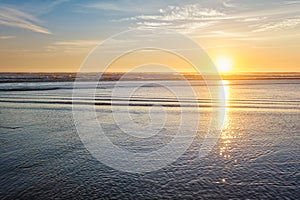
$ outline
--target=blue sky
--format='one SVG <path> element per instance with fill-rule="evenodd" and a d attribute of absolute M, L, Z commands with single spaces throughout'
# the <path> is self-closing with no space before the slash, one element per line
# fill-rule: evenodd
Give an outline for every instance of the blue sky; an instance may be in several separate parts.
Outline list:
<path fill-rule="evenodd" d="M 2 61 L 1 65 L 1 71 L 47 71 L 52 67 L 54 71 L 60 71 L 63 66 L 68 70 L 75 71 L 89 51 L 99 43 L 112 35 L 128 29 L 161 27 L 171 29 L 187 35 L 193 38 L 206 49 L 211 56 L 215 57 L 219 54 L 228 54 L 233 57 L 239 65 L 245 65 L 240 68 L 250 71 L 252 66 L 254 71 L 261 69 L 272 70 L 273 66 L 275 71 L 288 67 L 288 70 L 297 71 L 299 60 L 296 52 L 299 52 L 300 32 L 300 1 L 292 0 L 260 0 L 248 1 L 227 0 L 169 1 L 150 0 L 146 1 L 138 0 L 122 0 L 80 1 L 76 0 L 16 1 L 6 0 L 0 2 L 0 40 L 1 44 L 0 55 Z M 262 58 L 276 58 L 271 62 Z M 284 57 L 279 60 L 278 55 Z M 257 55 L 251 54 L 258 51 Z M 248 62 L 242 62 L 243 58 Z M 292 59 L 294 63 L 288 63 Z M 252 55 L 247 58 L 247 54 Z"/>

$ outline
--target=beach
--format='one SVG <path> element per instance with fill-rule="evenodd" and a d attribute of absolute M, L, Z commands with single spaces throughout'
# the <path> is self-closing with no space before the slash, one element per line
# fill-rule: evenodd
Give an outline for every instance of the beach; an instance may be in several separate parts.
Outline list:
<path fill-rule="evenodd" d="M 174 96 L 166 92 L 161 85 L 148 84 L 143 80 L 127 80 L 120 82 L 113 80 L 99 81 L 94 99 L 84 97 L 73 99 L 73 79 L 63 80 L 23 81 L 23 79 L 31 80 L 27 77 L 17 80 L 15 75 L 13 80 L 0 83 L 0 153 L 0 199 L 7 199 L 102 199 L 106 198 L 125 199 L 163 199 L 167 198 L 188 199 L 299 199 L 300 163 L 299 133 L 300 99 L 299 87 L 300 83 L 299 75 L 291 77 L 284 75 L 271 78 L 254 78 L 232 79 L 223 82 L 226 95 L 224 123 L 218 141 L 206 155 L 199 158 L 199 149 L 211 117 L 211 100 L 205 88 L 206 84 L 203 80 L 191 80 L 194 90 L 198 92 L 196 101 L 189 96 L 184 96 L 184 105 L 188 108 L 200 107 L 200 128 L 196 130 L 198 136 L 184 153 L 177 160 L 158 170 L 144 173 L 130 173 L 114 169 L 97 160 L 86 147 L 77 131 L 74 123 L 72 106 L 78 105 L 83 111 L 94 107 L 100 123 L 114 144 L 133 152 L 137 151 L 148 152 L 168 144 L 172 139 L 172 135 L 177 128 L 173 124 L 180 115 L 180 107 Z M 116 107 L 119 112 L 132 111 L 132 117 L 140 123 L 147 124 L 148 108 L 152 105 L 166 108 L 169 118 L 159 138 L 138 141 L 119 132 L 112 117 L 112 106 Z M 168 80 L 168 85 L 175 90 L 184 91 L 185 87 L 180 80 Z M 128 99 L 125 95 L 129 89 L 141 83 L 146 85 Z M 92 81 L 84 80 L 83 85 L 86 92 L 91 90 Z M 110 94 L 117 85 L 119 93 L 112 100 Z"/>

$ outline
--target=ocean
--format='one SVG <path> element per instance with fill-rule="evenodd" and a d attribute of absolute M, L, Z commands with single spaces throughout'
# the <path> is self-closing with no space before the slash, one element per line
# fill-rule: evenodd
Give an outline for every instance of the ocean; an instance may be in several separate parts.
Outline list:
<path fill-rule="evenodd" d="M 95 81 L 94 76 L 90 75 L 83 76 L 79 81 L 83 96 L 74 96 L 74 74 L 15 74 L 9 73 L 0 75 L 0 181 L 0 199 L 7 199 L 170 199 L 300 199 L 300 122 L 300 74 L 253 74 L 245 76 L 229 76 L 222 82 L 224 91 L 223 105 L 215 104 L 218 100 L 210 96 L 209 89 L 219 87 L 221 83 L 207 82 L 193 78 L 189 82 L 196 96 L 191 96 L 184 81 L 159 75 L 155 83 L 148 80 L 151 75 L 147 74 L 147 81 L 142 77 L 119 81 L 119 75 L 115 74 L 106 80 Z M 130 156 L 120 158 L 114 153 L 109 154 L 100 146 L 99 157 L 90 150 L 88 142 L 93 142 L 93 138 L 84 139 L 74 117 L 82 116 L 84 124 L 83 128 L 90 128 L 88 132 L 99 131 L 92 120 L 86 113 L 93 112 L 106 135 L 114 145 L 127 152 L 144 154 L 162 149 L 174 140 L 179 149 L 182 141 L 187 141 L 184 136 L 179 140 L 174 139 L 183 115 L 181 109 L 185 109 L 184 117 L 186 117 L 183 133 L 195 132 L 195 136 L 184 152 L 169 162 L 168 157 L 160 157 L 159 163 L 166 164 L 154 170 L 139 160 L 131 163 Z M 205 154 L 201 154 L 201 144 L 205 143 L 206 134 L 211 128 L 211 120 L 219 120 L 214 118 L 214 107 L 222 113 L 222 125 L 217 139 Z M 133 131 L 129 133 L 119 128 L 115 117 L 121 116 L 121 122 L 124 113 L 130 113 L 130 120 L 139 127 L 146 127 L 151 123 L 150 130 L 155 129 L 160 136 L 149 135 Z M 156 163 L 156 157 L 148 157 L 147 163 Z M 193 125 L 196 122 L 200 124 L 196 130 Z M 106 160 L 101 161 L 102 152 Z M 180 102 L 177 98 L 177 91 L 180 96 Z M 128 128 L 124 122 L 123 128 Z M 161 123 L 164 116 L 166 121 Z M 138 170 L 149 169 L 144 172 Z"/>

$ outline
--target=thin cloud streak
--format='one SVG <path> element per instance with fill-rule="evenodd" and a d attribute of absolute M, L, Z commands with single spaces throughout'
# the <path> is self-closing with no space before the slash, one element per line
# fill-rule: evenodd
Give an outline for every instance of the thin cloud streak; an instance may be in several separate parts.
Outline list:
<path fill-rule="evenodd" d="M 94 46 L 99 44 L 101 42 L 97 40 L 73 40 L 71 41 L 65 41 L 55 42 L 54 45 L 59 46 L 66 46 L 81 47 Z"/>
<path fill-rule="evenodd" d="M 56 52 L 58 53 L 62 51 L 62 52 L 70 54 L 78 54 L 85 53 L 90 50 L 94 47 L 98 45 L 102 41 L 94 40 L 74 40 L 70 41 L 62 41 L 56 42 L 51 45 L 45 47 L 44 49 L 48 52 L 54 53 Z"/>
<path fill-rule="evenodd" d="M 38 25 L 36 24 L 40 23 L 40 20 L 39 20 L 35 17 L 27 13 L 21 11 L 15 8 L 4 6 L 3 5 L 0 9 L 0 25 L 2 25 L 26 29 L 35 32 L 45 34 L 52 34 L 49 30 Z"/>
<path fill-rule="evenodd" d="M 107 3 L 104 2 L 100 3 L 96 3 L 85 5 L 84 7 L 88 8 L 92 8 L 102 10 L 106 10 L 121 11 L 127 11 L 127 9 L 121 7 L 116 5 L 117 4 L 111 3 Z"/>
<path fill-rule="evenodd" d="M 300 1 L 285 1 L 283 4 L 289 5 L 294 4 L 300 4 Z"/>
<path fill-rule="evenodd" d="M 160 4 L 154 3 L 156 2 L 148 1 L 146 2 L 142 0 L 137 0 L 133 1 L 129 0 L 121 0 L 117 1 L 99 1 L 85 4 L 81 4 L 82 8 L 79 12 L 87 12 L 87 13 L 91 12 L 91 9 L 94 9 L 98 11 L 109 11 L 111 12 L 106 12 L 106 14 L 111 13 L 116 13 L 120 14 L 120 13 L 124 14 L 125 13 L 129 14 L 136 13 L 152 13 L 154 9 L 155 10 L 161 6 L 158 5 L 164 5 L 164 2 L 160 1 Z"/>
<path fill-rule="evenodd" d="M 12 39 L 16 37 L 11 35 L 6 35 L 4 36 L 0 36 L 0 39 L 4 40 L 8 39 Z"/>

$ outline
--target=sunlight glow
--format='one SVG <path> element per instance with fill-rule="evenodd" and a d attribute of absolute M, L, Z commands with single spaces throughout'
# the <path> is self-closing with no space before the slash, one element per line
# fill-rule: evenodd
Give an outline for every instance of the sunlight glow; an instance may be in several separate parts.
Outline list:
<path fill-rule="evenodd" d="M 219 72 L 228 72 L 232 71 L 232 67 L 233 65 L 232 60 L 228 57 L 224 56 L 222 56 L 218 58 L 217 59 L 215 63 L 216 66 Z"/>

